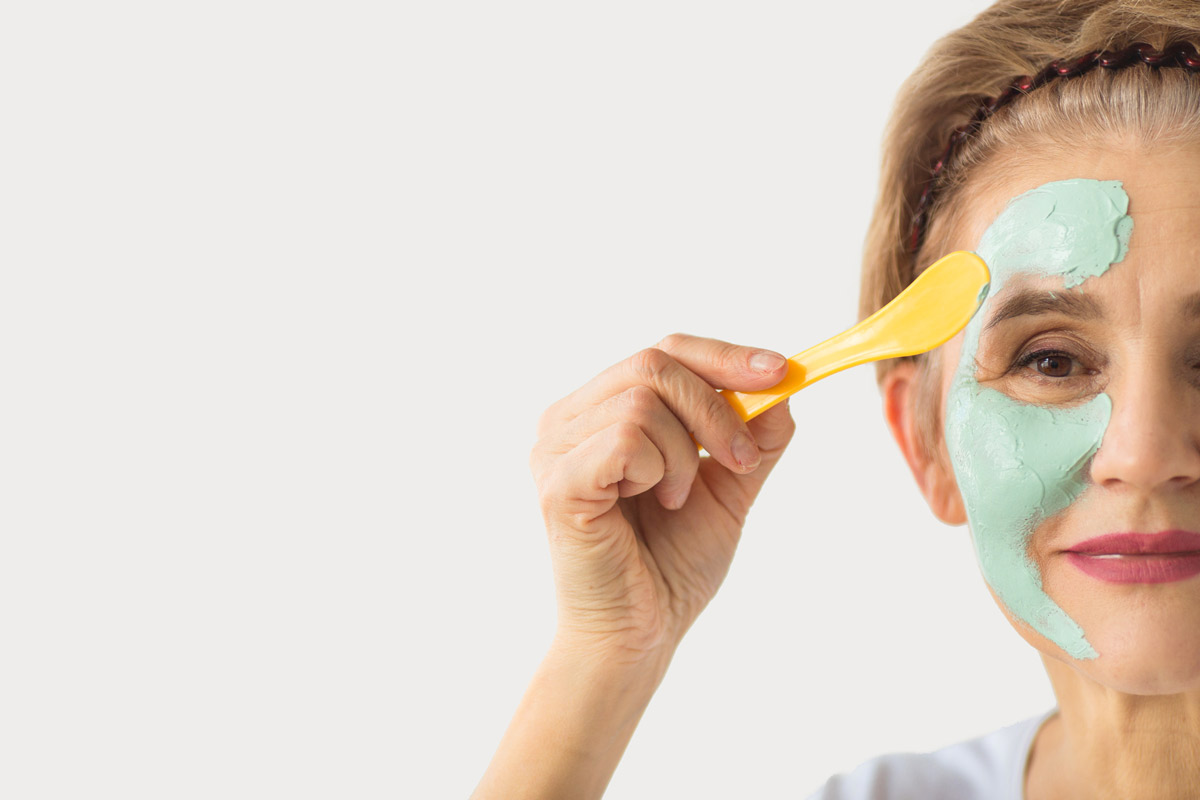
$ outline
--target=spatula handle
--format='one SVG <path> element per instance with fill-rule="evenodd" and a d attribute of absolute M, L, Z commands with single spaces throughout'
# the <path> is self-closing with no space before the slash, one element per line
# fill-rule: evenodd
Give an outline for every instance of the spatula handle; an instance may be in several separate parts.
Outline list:
<path fill-rule="evenodd" d="M 957 250 L 933 264 L 886 306 L 851 328 L 788 359 L 788 370 L 784 379 L 770 389 L 754 392 L 721 391 L 723 395 L 744 421 L 748 421 L 798 391 L 834 373 L 866 362 L 924 352 L 944 343 L 965 326 L 983 300 L 990 276 L 985 263 L 975 254 Z"/>

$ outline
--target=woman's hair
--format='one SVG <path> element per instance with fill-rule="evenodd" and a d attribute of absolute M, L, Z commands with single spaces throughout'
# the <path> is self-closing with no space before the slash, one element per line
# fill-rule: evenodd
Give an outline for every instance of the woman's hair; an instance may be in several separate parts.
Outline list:
<path fill-rule="evenodd" d="M 1119 51 L 1141 41 L 1160 51 L 1169 45 L 1188 42 L 1200 49 L 1200 0 L 1000 0 L 967 25 L 937 41 L 899 92 L 884 138 L 879 194 L 865 242 L 859 314 L 863 319 L 891 301 L 927 266 L 945 253 L 961 221 L 959 215 L 974 186 L 971 180 L 999 152 L 1016 159 L 1049 146 L 1065 149 L 1120 139 L 1140 146 L 1200 138 L 1200 75 L 1178 67 L 1153 68 L 1140 63 L 1115 70 L 1095 68 L 1080 76 L 1050 80 L 997 110 L 959 143 L 940 171 L 934 169 L 953 132 L 1021 76 L 1035 76 L 1055 60 L 1065 63 L 1091 53 Z M 921 367 L 916 410 L 923 448 L 933 457 L 940 457 L 934 445 L 940 441 L 940 358 L 910 357 Z M 922 227 L 923 238 L 916 253 L 912 251 L 914 218 L 927 185 L 933 190 Z M 876 363 L 879 382 L 898 363 L 896 359 Z"/>

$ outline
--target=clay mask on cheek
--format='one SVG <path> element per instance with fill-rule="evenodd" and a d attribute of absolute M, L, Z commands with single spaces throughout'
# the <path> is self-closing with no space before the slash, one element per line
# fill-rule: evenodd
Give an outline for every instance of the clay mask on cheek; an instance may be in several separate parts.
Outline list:
<path fill-rule="evenodd" d="M 1061 277 L 1065 289 L 1084 283 L 1124 259 L 1132 227 L 1127 196 L 1118 181 L 1072 180 L 1047 183 L 1012 200 L 983 236 L 976 251 L 991 269 L 990 296 L 966 328 L 962 350 L 947 400 L 945 436 L 983 576 L 1009 612 L 1079 660 L 1098 656 L 1081 627 L 1045 593 L 1037 563 L 1027 554 L 1031 537 L 1041 522 L 1068 507 L 1086 489 L 1086 469 L 1100 445 L 1111 415 L 1111 398 L 1101 393 L 1082 405 L 1067 407 L 1028 405 L 976 382 L 975 361 L 981 329 L 991 303 L 1013 276 Z"/>

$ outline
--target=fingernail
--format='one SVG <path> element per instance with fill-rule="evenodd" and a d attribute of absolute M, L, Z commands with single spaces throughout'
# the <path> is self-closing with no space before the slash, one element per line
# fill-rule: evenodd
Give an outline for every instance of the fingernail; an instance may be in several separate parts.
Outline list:
<path fill-rule="evenodd" d="M 786 359 L 779 354 L 768 351 L 757 351 L 750 359 L 750 366 L 755 370 L 760 372 L 769 373 L 776 371 L 786 363 Z"/>
<path fill-rule="evenodd" d="M 756 466 L 760 459 L 760 454 L 755 442 L 745 433 L 740 431 L 735 434 L 731 442 L 731 450 L 735 459 L 744 470 Z"/>

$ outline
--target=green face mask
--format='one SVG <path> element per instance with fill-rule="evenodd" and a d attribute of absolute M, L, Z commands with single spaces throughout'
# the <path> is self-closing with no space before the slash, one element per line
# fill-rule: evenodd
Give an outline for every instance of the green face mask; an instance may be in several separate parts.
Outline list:
<path fill-rule="evenodd" d="M 976 357 L 981 329 L 991 304 L 1013 276 L 1061 277 L 1063 288 L 1075 287 L 1124 259 L 1133 222 L 1127 214 L 1128 198 L 1118 181 L 1070 180 L 1049 183 L 1015 198 L 987 230 L 976 249 L 992 273 L 988 299 L 966 327 L 962 351 L 948 396 L 944 432 L 954 471 L 966 508 L 970 529 L 983 576 L 1008 611 L 1077 659 L 1097 657 L 1082 628 L 1044 592 L 1038 567 L 1028 553 L 1031 537 L 1041 522 L 1068 507 L 1085 489 L 1091 456 L 1098 450 L 1111 415 L 1111 399 L 1100 393 L 1085 404 L 1069 407 L 1024 404 L 976 382 Z"/>

